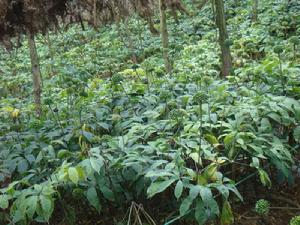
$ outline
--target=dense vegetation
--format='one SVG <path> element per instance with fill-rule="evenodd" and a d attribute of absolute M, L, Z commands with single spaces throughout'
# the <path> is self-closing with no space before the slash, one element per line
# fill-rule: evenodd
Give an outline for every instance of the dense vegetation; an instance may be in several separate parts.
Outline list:
<path fill-rule="evenodd" d="M 243 198 L 247 188 L 280 186 L 284 184 L 295 185 L 300 174 L 299 157 L 300 129 L 300 40 L 300 3 L 296 0 L 261 0 L 255 13 L 252 1 L 225 1 L 225 10 L 229 38 L 224 42 L 231 51 L 233 71 L 226 77 L 221 75 L 218 33 L 210 0 L 200 10 L 191 2 L 185 1 L 189 14 L 179 14 L 177 23 L 171 14 L 167 14 L 169 38 L 168 52 L 173 72 L 167 73 L 162 55 L 167 50 L 161 47 L 161 39 L 150 32 L 145 21 L 133 14 L 125 23 L 107 25 L 96 30 L 87 26 L 83 31 L 80 25 L 71 25 L 68 29 L 35 36 L 42 75 L 42 114 L 38 117 L 35 112 L 36 107 L 32 90 L 30 56 L 27 42 L 23 40 L 21 46 L 10 51 L 1 50 L 0 63 L 0 224 L 19 224 L 23 225 L 40 223 L 57 224 L 81 224 L 81 217 L 90 214 L 94 222 L 84 224 L 140 224 L 234 224 L 235 207 L 246 203 Z M 261 220 L 272 209 L 268 201 L 258 198 L 255 209 Z M 287 219 L 293 225 L 299 225 L 299 208 Z M 160 29 L 159 19 L 154 21 L 154 27 Z"/>

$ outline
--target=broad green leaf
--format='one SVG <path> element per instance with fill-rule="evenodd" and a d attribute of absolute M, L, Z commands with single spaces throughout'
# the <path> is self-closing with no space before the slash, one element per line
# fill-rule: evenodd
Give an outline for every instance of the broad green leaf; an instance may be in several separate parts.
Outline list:
<path fill-rule="evenodd" d="M 225 136 L 224 141 L 225 146 L 227 147 L 232 144 L 233 140 L 234 142 L 235 134 L 233 133 L 229 133 L 229 134 Z"/>
<path fill-rule="evenodd" d="M 64 159 L 70 157 L 72 154 L 73 153 L 67 150 L 61 150 L 57 153 L 57 157 L 60 159 Z"/>
<path fill-rule="evenodd" d="M 150 186 L 147 191 L 148 197 L 150 198 L 157 194 L 162 192 L 168 188 L 171 184 L 175 182 L 175 179 L 168 179 L 170 180 L 163 181 L 159 181 L 153 182 Z"/>
<path fill-rule="evenodd" d="M 256 157 L 252 157 L 252 163 L 249 165 L 255 168 L 259 168 L 260 162 L 259 164 L 259 159 Z"/>
<path fill-rule="evenodd" d="M 0 208 L 3 209 L 7 209 L 9 205 L 9 199 L 7 195 L 0 195 Z"/>
<path fill-rule="evenodd" d="M 97 192 L 95 188 L 96 187 L 90 187 L 87 191 L 86 195 L 89 202 L 94 208 L 98 210 L 98 213 L 101 209 L 101 206 L 99 200 Z"/>
<path fill-rule="evenodd" d="M 204 135 L 205 140 L 212 145 L 220 144 L 219 143 L 217 139 L 214 135 L 210 134 L 205 134 L 207 135 Z"/>
<path fill-rule="evenodd" d="M 270 179 L 267 173 L 262 169 L 258 169 L 259 174 L 260 178 L 261 181 L 263 185 L 268 187 L 270 188 L 272 184 Z"/>
<path fill-rule="evenodd" d="M 197 200 L 195 211 L 195 217 L 197 221 L 200 225 L 202 224 L 206 224 L 206 222 L 210 219 L 214 218 L 217 216 L 219 216 L 220 212 L 218 204 L 212 197 L 209 201 L 205 202 L 200 199 Z"/>
<path fill-rule="evenodd" d="M 43 218 L 47 221 L 49 220 L 52 214 L 54 207 L 52 201 L 52 199 L 50 197 L 46 196 L 40 195 L 39 200 L 40 198 L 40 202 L 42 213 Z"/>
<path fill-rule="evenodd" d="M 98 125 L 104 129 L 107 130 L 109 130 L 110 126 L 109 124 L 103 122 L 99 122 Z"/>
<path fill-rule="evenodd" d="M 82 135 L 90 142 L 93 140 L 94 136 L 95 135 L 87 131 L 82 131 Z"/>
<path fill-rule="evenodd" d="M 243 146 L 245 143 L 243 139 L 242 138 L 238 138 L 236 141 L 237 143 Z"/>
<path fill-rule="evenodd" d="M 193 185 L 190 189 L 189 196 L 191 200 L 195 200 L 193 199 L 197 198 L 198 194 L 200 193 L 200 189 L 201 189 L 199 185 Z"/>
<path fill-rule="evenodd" d="M 78 184 L 79 179 L 79 175 L 76 168 L 74 167 L 70 167 L 68 170 L 69 179 L 73 182 L 73 183 Z"/>
<path fill-rule="evenodd" d="M 234 184 L 227 184 L 226 187 L 231 191 L 242 201 L 243 201 L 243 198 Z"/>
<path fill-rule="evenodd" d="M 190 208 L 193 202 L 193 200 L 189 197 L 188 197 L 184 199 L 180 206 L 180 216 L 184 216 L 186 213 Z"/>
<path fill-rule="evenodd" d="M 228 152 L 228 158 L 230 159 L 234 159 L 238 152 L 238 148 L 236 148 L 233 144 L 232 146 Z"/>
<path fill-rule="evenodd" d="M 77 166 L 76 169 L 80 180 L 81 178 L 81 180 L 85 179 L 85 173 L 84 169 L 80 166 Z"/>
<path fill-rule="evenodd" d="M 111 201 L 115 201 L 115 197 L 113 191 L 109 188 L 106 186 L 104 185 L 100 187 L 100 189 L 102 193 L 105 198 Z"/>
<path fill-rule="evenodd" d="M 211 163 L 211 164 L 207 166 L 203 174 L 207 180 L 215 180 L 216 178 L 218 166 L 219 165 L 215 163 Z"/>
<path fill-rule="evenodd" d="M 205 174 L 203 175 L 201 175 L 197 176 L 197 183 L 200 185 L 204 185 L 208 184 L 208 180 Z"/>
<path fill-rule="evenodd" d="M 23 173 L 27 171 L 28 167 L 28 163 L 26 159 L 21 159 L 23 160 L 19 161 L 18 165 L 17 169 L 18 167 L 18 172 L 21 173 Z"/>
<path fill-rule="evenodd" d="M 266 132 L 271 131 L 272 127 L 272 126 L 268 118 L 263 118 L 261 121 L 261 125 L 259 129 L 261 132 Z"/>
<path fill-rule="evenodd" d="M 38 201 L 38 196 L 31 196 L 26 199 L 27 209 L 27 214 L 30 219 L 32 219 L 35 213 Z"/>
<path fill-rule="evenodd" d="M 18 209 L 14 212 L 13 217 L 13 222 L 16 223 L 17 223 L 24 219 L 25 215 L 19 210 Z"/>
<path fill-rule="evenodd" d="M 193 159 L 194 162 L 198 164 L 199 162 L 201 166 L 202 164 L 202 158 L 198 155 L 200 154 L 195 152 L 193 153 L 192 153 L 188 156 L 192 157 L 190 158 Z"/>
<path fill-rule="evenodd" d="M 293 133 L 294 139 L 299 142 L 300 142 L 300 126 L 298 126 L 294 129 Z"/>
<path fill-rule="evenodd" d="M 196 172 L 192 169 L 188 168 L 187 169 L 187 173 L 190 178 L 194 180 L 197 176 Z"/>
<path fill-rule="evenodd" d="M 159 170 L 154 170 L 152 171 L 148 171 L 150 172 L 146 173 L 145 177 L 151 177 L 149 178 L 154 177 L 161 177 L 174 176 L 174 174 L 167 171 Z"/>
<path fill-rule="evenodd" d="M 95 172 L 100 173 L 100 171 L 102 167 L 104 164 L 103 160 L 98 158 L 92 157 L 91 156 L 90 161 L 91 165 Z"/>
<path fill-rule="evenodd" d="M 55 140 L 51 141 L 51 143 L 52 145 L 57 144 L 58 144 L 64 147 L 65 148 L 67 148 L 67 145 L 64 141 L 60 140 Z"/>
<path fill-rule="evenodd" d="M 55 193 L 56 191 L 54 190 L 52 185 L 51 184 L 47 182 L 48 183 L 46 183 L 42 186 L 39 187 L 42 189 L 40 189 L 43 195 L 47 195 L 49 196 Z"/>
<path fill-rule="evenodd" d="M 179 180 L 176 185 L 175 187 L 174 194 L 177 199 L 179 199 L 181 197 L 183 190 L 183 182 L 180 180 Z"/>
<path fill-rule="evenodd" d="M 211 198 L 207 203 L 207 206 L 208 204 L 210 211 L 211 209 L 211 213 L 217 216 L 219 216 L 220 212 L 220 210 L 218 204 L 215 199 Z"/>
<path fill-rule="evenodd" d="M 203 201 L 199 199 L 196 204 L 195 213 L 195 217 L 199 225 L 203 225 L 207 222 L 208 218 L 207 213 L 206 215 L 206 210 L 205 205 Z"/>
<path fill-rule="evenodd" d="M 268 116 L 272 119 L 278 123 L 281 123 L 281 116 L 276 113 L 272 112 L 273 113 L 269 113 Z"/>
<path fill-rule="evenodd" d="M 229 196 L 229 190 L 225 185 L 221 184 L 220 185 L 216 185 L 215 187 L 222 195 L 226 200 Z"/>
<path fill-rule="evenodd" d="M 210 188 L 201 186 L 200 191 L 200 195 L 203 201 L 204 203 L 205 201 L 205 203 L 210 201 L 213 197 L 212 193 Z"/>

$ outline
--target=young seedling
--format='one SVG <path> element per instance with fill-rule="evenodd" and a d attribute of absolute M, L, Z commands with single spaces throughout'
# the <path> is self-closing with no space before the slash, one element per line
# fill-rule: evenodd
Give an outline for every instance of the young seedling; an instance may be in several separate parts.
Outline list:
<path fill-rule="evenodd" d="M 284 47 L 282 45 L 278 45 L 276 46 L 275 46 L 273 50 L 275 54 L 276 53 L 278 56 L 279 60 L 279 64 L 280 68 L 278 69 L 280 69 L 281 83 L 283 91 L 284 93 L 285 91 L 285 82 L 283 73 L 282 62 L 282 57 L 281 57 L 284 50 Z"/>
<path fill-rule="evenodd" d="M 176 135 L 178 132 L 180 127 L 182 126 L 184 117 L 188 116 L 187 112 L 183 109 L 173 109 L 173 110 L 169 112 L 169 116 L 171 120 L 175 121 L 177 129 L 176 130 Z"/>
<path fill-rule="evenodd" d="M 200 161 L 201 159 L 200 155 L 201 153 L 201 149 L 203 133 L 203 123 L 202 118 L 203 120 L 203 115 L 202 104 L 206 102 L 207 102 L 208 97 L 205 92 L 201 91 L 200 91 L 196 93 L 193 98 L 194 102 L 198 103 L 199 107 L 199 117 L 200 123 L 199 132 L 200 130 L 199 137 L 199 145 L 198 160 L 198 165 L 200 165 Z M 196 167 L 197 171 L 197 181 L 199 177 L 199 172 L 198 167 Z"/>
<path fill-rule="evenodd" d="M 290 38 L 290 42 L 293 44 L 293 48 L 294 60 L 295 62 L 297 55 L 297 47 L 300 43 L 300 39 L 296 36 L 294 36 Z"/>
<path fill-rule="evenodd" d="M 255 53 L 257 49 L 256 50 L 256 45 L 252 42 L 248 42 L 250 43 L 247 43 L 245 47 L 246 47 L 246 50 L 249 55 L 250 56 L 252 60 L 256 60 L 255 55 Z"/>
<path fill-rule="evenodd" d="M 171 92 L 166 90 L 162 90 L 159 96 L 160 100 L 165 104 L 165 113 L 167 113 L 169 109 L 168 106 L 168 101 L 172 96 Z"/>
<path fill-rule="evenodd" d="M 211 124 L 212 126 L 211 114 L 210 110 L 211 111 L 210 107 L 211 109 L 209 98 L 209 87 L 212 83 L 213 82 L 212 78 L 208 76 L 204 76 L 203 78 L 203 82 L 206 89 L 207 104 L 208 106 L 208 118 L 209 118 L 210 132 L 212 129 Z"/>
<path fill-rule="evenodd" d="M 140 75 L 138 70 L 139 66 L 140 65 L 134 64 L 132 67 L 133 70 L 140 81 L 144 83 L 148 83 L 147 84 L 148 93 L 150 93 L 150 80 L 147 72 L 145 75 L 146 75 L 146 80 L 143 80 Z"/>
<path fill-rule="evenodd" d="M 62 126 L 60 122 L 58 117 L 59 117 L 58 113 L 58 109 L 56 108 L 53 109 L 51 106 L 53 104 L 53 100 L 50 98 L 46 98 L 44 102 L 46 106 L 47 104 L 49 108 L 58 127 L 60 128 L 62 136 L 64 133 L 64 131 Z"/>
<path fill-rule="evenodd" d="M 118 86 L 120 85 L 126 95 L 129 97 L 122 83 L 124 79 L 124 78 L 123 76 L 119 74 L 116 74 L 112 76 L 111 81 L 112 86 Z"/>
<path fill-rule="evenodd" d="M 132 67 L 132 69 L 136 75 L 139 80 L 142 81 L 142 80 L 137 70 L 139 67 L 137 64 L 134 64 Z"/>

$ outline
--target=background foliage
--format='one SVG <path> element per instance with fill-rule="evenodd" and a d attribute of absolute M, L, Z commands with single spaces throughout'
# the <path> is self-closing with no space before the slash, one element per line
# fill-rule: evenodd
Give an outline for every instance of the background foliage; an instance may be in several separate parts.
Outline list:
<path fill-rule="evenodd" d="M 10 53 L 1 52 L 0 103 L 0 203 L 0 222 L 8 224 L 29 224 L 33 222 L 49 222 L 59 210 L 68 224 L 76 224 L 76 204 L 81 203 L 89 210 L 107 214 L 118 208 L 122 218 L 133 200 L 147 207 L 159 202 L 159 208 L 169 212 L 176 211 L 176 215 L 165 219 L 195 221 L 199 224 L 219 220 L 224 224 L 230 224 L 234 221 L 231 203 L 244 200 L 238 189 L 253 176 L 265 187 L 285 182 L 293 183 L 294 176 L 292 168 L 297 169 L 300 134 L 299 74 L 300 70 L 299 43 L 295 42 L 300 33 L 300 10 L 297 1 L 276 1 L 262 0 L 260 4 L 257 23 L 251 21 L 252 6 L 250 1 L 227 1 L 226 8 L 235 72 L 225 79 L 219 79 L 218 44 L 210 4 L 206 5 L 202 11 L 190 8 L 194 16 L 181 15 L 178 25 L 169 16 L 170 52 L 174 69 L 172 75 L 165 75 L 161 56 L 160 39 L 150 34 L 144 21 L 134 17 L 129 22 L 129 27 L 110 25 L 98 31 L 72 26 L 64 33 L 50 33 L 49 38 L 41 35 L 37 37 L 38 49 L 43 77 L 43 117 L 36 120 L 31 92 L 30 63 L 27 45 L 23 43 L 22 47 Z M 138 55 L 139 65 L 131 63 L 131 50 L 125 46 L 129 37 L 134 40 L 134 54 Z M 120 216 L 115 216 L 115 223 L 122 221 Z"/>

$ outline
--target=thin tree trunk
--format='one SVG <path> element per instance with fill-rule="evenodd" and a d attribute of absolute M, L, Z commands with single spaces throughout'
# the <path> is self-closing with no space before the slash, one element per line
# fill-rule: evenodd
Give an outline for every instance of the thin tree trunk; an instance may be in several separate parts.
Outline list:
<path fill-rule="evenodd" d="M 231 73 L 232 67 L 232 60 L 229 43 L 225 43 L 229 38 L 226 26 L 226 23 L 224 11 L 224 4 L 223 0 L 215 0 L 216 12 L 216 22 L 219 32 L 219 42 L 221 49 L 222 72 L 222 75 L 226 77 L 227 76 Z"/>
<path fill-rule="evenodd" d="M 172 68 L 169 57 L 169 43 L 167 26 L 166 11 L 165 7 L 163 3 L 164 0 L 159 0 L 160 16 L 160 24 L 161 34 L 161 38 L 163 49 L 163 60 L 164 58 L 165 69 L 167 73 L 171 73 L 172 69 Z"/>
<path fill-rule="evenodd" d="M 216 17 L 215 6 L 215 0 L 211 0 L 210 3 L 211 1 L 212 14 L 214 23 L 216 21 Z M 215 47 L 217 47 L 218 43 L 218 29 L 216 26 L 215 33 Z"/>
<path fill-rule="evenodd" d="M 194 0 L 193 1 L 195 5 L 196 3 L 196 5 L 198 9 L 198 10 L 202 10 L 203 7 L 207 4 L 208 0 L 203 0 L 199 3 L 198 3 Z"/>
<path fill-rule="evenodd" d="M 50 73 L 51 73 L 50 77 L 54 76 L 55 74 L 55 70 L 53 66 L 54 60 L 54 53 L 55 55 L 53 48 L 49 33 L 49 30 L 46 35 L 46 40 L 49 52 L 50 60 L 51 60 L 50 69 Z"/>
<path fill-rule="evenodd" d="M 135 51 L 132 38 L 131 35 L 131 33 L 129 27 L 129 23 L 128 19 L 125 19 L 124 23 L 125 27 L 125 31 L 127 38 L 128 42 L 128 46 L 131 53 L 131 58 L 133 62 L 134 63 L 136 64 L 138 62 L 137 57 L 135 53 Z"/>
<path fill-rule="evenodd" d="M 97 2 L 98 1 L 94 0 L 93 5 L 93 23 L 94 27 L 98 27 L 97 20 Z"/>
<path fill-rule="evenodd" d="M 258 18 L 258 0 L 253 0 L 253 1 L 252 5 L 253 3 L 252 10 L 252 20 L 253 22 L 257 22 Z"/>
<path fill-rule="evenodd" d="M 150 32 L 155 35 L 159 35 L 160 33 L 159 32 L 155 27 L 153 21 L 151 17 L 147 17 L 147 21 L 149 26 Z"/>
<path fill-rule="evenodd" d="M 42 92 L 41 85 L 41 74 L 38 56 L 35 42 L 34 35 L 29 31 L 27 31 L 28 41 L 30 53 L 31 63 L 32 70 L 33 88 L 35 105 L 36 109 L 36 113 L 37 117 L 40 117 L 42 113 L 41 100 L 41 90 Z"/>

